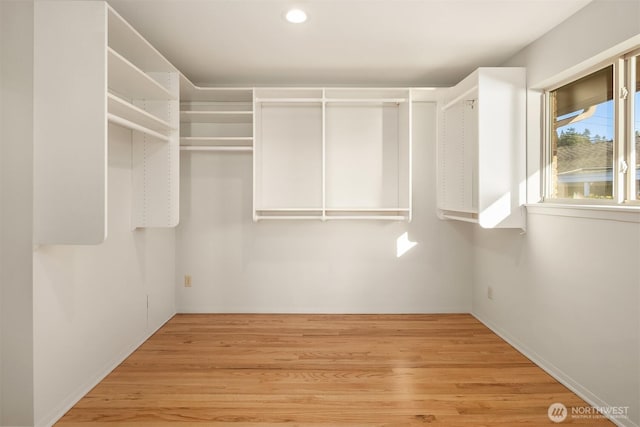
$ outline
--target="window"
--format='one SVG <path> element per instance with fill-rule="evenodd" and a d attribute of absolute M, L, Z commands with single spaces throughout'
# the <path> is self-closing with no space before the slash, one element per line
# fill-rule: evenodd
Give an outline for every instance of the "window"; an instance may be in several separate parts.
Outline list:
<path fill-rule="evenodd" d="M 547 150 L 547 181 L 545 199 L 556 201 L 578 200 L 582 203 L 602 203 L 609 204 L 640 202 L 640 50 L 614 60 L 591 73 L 567 84 L 548 91 L 549 130 Z"/>
<path fill-rule="evenodd" d="M 550 198 L 590 198 L 613 199 L 613 167 L 614 133 L 613 98 L 613 64 L 576 81 L 550 92 L 550 107 L 552 116 L 551 149 L 551 172 L 552 182 Z"/>

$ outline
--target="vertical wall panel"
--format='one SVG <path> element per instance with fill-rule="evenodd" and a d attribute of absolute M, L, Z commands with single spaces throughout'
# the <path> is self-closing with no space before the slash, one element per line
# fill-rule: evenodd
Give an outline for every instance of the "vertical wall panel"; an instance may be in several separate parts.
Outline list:
<path fill-rule="evenodd" d="M 106 95 L 107 91 L 106 58 L 107 35 L 106 30 L 107 8 L 104 2 L 36 2 L 34 16 L 34 237 L 36 243 L 96 244 L 104 241 L 106 234 L 106 192 L 107 136 Z"/>

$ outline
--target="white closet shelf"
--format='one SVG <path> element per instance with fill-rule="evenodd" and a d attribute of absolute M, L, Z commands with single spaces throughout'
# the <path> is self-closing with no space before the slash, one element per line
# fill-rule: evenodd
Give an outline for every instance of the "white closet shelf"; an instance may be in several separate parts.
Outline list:
<path fill-rule="evenodd" d="M 205 101 L 180 101 L 180 107 L 181 111 L 207 111 L 248 112 L 252 112 L 253 108 L 252 102 L 239 102 Z"/>
<path fill-rule="evenodd" d="M 210 111 L 212 110 L 204 111 L 186 111 L 182 110 L 180 114 L 180 121 L 184 123 L 252 123 L 253 119 L 253 111 Z"/>
<path fill-rule="evenodd" d="M 409 218 L 406 216 L 391 216 L 387 215 L 375 216 L 371 215 L 353 216 L 333 216 L 311 215 L 256 215 L 256 220 L 320 220 L 324 221 L 341 220 L 372 220 L 405 221 Z"/>
<path fill-rule="evenodd" d="M 226 146 L 220 145 L 216 146 L 188 145 L 181 145 L 180 148 L 181 151 L 197 151 L 220 152 L 253 152 L 253 146 Z"/>
<path fill-rule="evenodd" d="M 322 98 L 256 98 L 255 101 L 257 103 L 322 103 L 324 99 Z"/>
<path fill-rule="evenodd" d="M 180 84 L 180 97 L 182 102 L 229 102 L 233 103 L 240 102 L 252 103 L 253 99 L 253 88 L 244 88 L 208 87 L 195 86 L 183 75 L 181 75 Z"/>
<path fill-rule="evenodd" d="M 379 220 L 402 221 L 406 221 L 408 218 L 408 216 L 391 215 L 330 215 L 323 218 L 325 220 Z"/>
<path fill-rule="evenodd" d="M 327 208 L 325 211 L 325 220 L 353 219 L 364 220 L 385 220 L 402 221 L 410 219 L 410 209 L 406 208 L 357 208 L 345 209 L 341 208 L 337 209 L 333 209 Z"/>
<path fill-rule="evenodd" d="M 408 208 L 326 208 L 325 210 L 328 212 L 408 212 L 411 210 Z"/>
<path fill-rule="evenodd" d="M 351 219 L 368 220 L 381 220 L 404 221 L 409 219 L 409 209 L 399 208 L 365 208 L 343 209 L 302 208 L 273 208 L 263 209 L 256 209 L 256 220 L 281 219 L 302 219 L 321 220 L 325 221 L 330 220 L 347 220 Z"/>
<path fill-rule="evenodd" d="M 175 130 L 177 130 L 165 121 L 136 106 L 125 100 L 113 94 L 109 93 L 107 94 L 108 104 L 108 112 L 114 115 L 138 124 L 145 128 L 161 133 L 166 133 Z"/>
<path fill-rule="evenodd" d="M 322 208 L 271 208 L 267 209 L 255 209 L 255 220 L 281 220 L 285 219 L 290 220 L 322 220 L 324 217 Z"/>
<path fill-rule="evenodd" d="M 109 122 L 125 127 L 130 129 L 135 130 L 164 141 L 168 142 L 170 139 L 169 137 L 132 121 L 114 114 L 108 113 L 107 117 Z"/>
<path fill-rule="evenodd" d="M 329 98 L 256 98 L 255 102 L 258 103 L 323 103 L 321 102 L 331 103 L 366 104 L 395 103 L 403 103 L 408 101 L 407 98 Z"/>
<path fill-rule="evenodd" d="M 284 219 L 311 220 L 322 220 L 324 217 L 323 208 L 308 208 L 301 207 L 297 208 L 259 208 L 255 210 L 255 220 Z"/>
<path fill-rule="evenodd" d="M 181 81 L 181 89 L 180 118 L 182 135 L 180 141 L 182 151 L 197 152 L 240 152 L 249 153 L 253 152 L 253 89 L 247 88 L 208 88 L 196 87 L 183 77 Z"/>
<path fill-rule="evenodd" d="M 135 58 L 135 63 L 140 69 L 145 70 L 159 72 L 179 72 L 176 68 L 153 46 L 135 29 L 118 14 L 111 6 L 107 5 L 108 13 L 108 46 L 128 58 Z"/>
<path fill-rule="evenodd" d="M 201 137 L 191 136 L 184 136 L 180 138 L 180 140 L 182 145 L 204 145 L 202 146 L 211 145 L 224 145 L 239 144 L 247 145 L 252 144 L 253 137 L 247 136 L 232 137 L 220 136 L 205 136 Z"/>
<path fill-rule="evenodd" d="M 108 85 L 111 90 L 129 99 L 144 100 L 177 100 L 176 96 L 172 95 L 168 90 L 148 75 L 111 48 L 108 48 Z"/>
<path fill-rule="evenodd" d="M 324 210 L 321 208 L 261 208 L 256 210 L 258 212 L 321 212 Z"/>
<path fill-rule="evenodd" d="M 371 104 L 392 103 L 396 104 L 408 102 L 407 98 L 369 98 L 371 99 L 363 98 L 359 99 L 353 98 L 343 98 L 345 99 L 337 98 L 325 98 L 326 103 L 331 103 L 362 104 Z"/>
<path fill-rule="evenodd" d="M 303 216 L 285 215 L 279 216 L 275 215 L 271 216 L 271 215 L 264 216 L 258 215 L 254 218 L 257 220 L 321 220 L 324 218 L 321 216 L 307 216 L 301 215 Z"/>

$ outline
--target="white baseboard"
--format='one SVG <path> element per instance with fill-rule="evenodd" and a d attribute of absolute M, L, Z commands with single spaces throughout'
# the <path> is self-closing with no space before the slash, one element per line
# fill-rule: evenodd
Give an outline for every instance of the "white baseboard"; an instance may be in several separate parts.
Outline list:
<path fill-rule="evenodd" d="M 554 378 L 592 406 L 597 407 L 612 407 L 608 403 L 604 401 L 553 364 L 546 360 L 535 352 L 503 330 L 477 313 L 472 311 L 471 314 L 482 323 L 503 339 L 526 357 Z M 636 423 L 629 419 L 615 419 L 605 415 L 611 422 L 620 427 L 640 427 Z"/>
<path fill-rule="evenodd" d="M 326 315 L 335 314 L 339 315 L 346 314 L 448 314 L 469 313 L 469 309 L 465 307 L 433 307 L 427 310 L 388 309 L 384 310 L 376 309 L 351 309 L 347 310 L 341 309 L 330 309 L 319 307 L 296 307 L 292 311 L 292 307 L 288 306 L 256 309 L 256 307 L 220 307 L 219 306 L 194 306 L 178 307 L 176 310 L 178 314 L 245 314 L 249 313 L 254 314 L 315 314 Z"/>
<path fill-rule="evenodd" d="M 158 327 L 144 334 L 144 336 L 135 343 L 127 347 L 117 355 L 90 379 L 67 397 L 62 402 L 59 406 L 41 419 L 36 421 L 35 426 L 40 427 L 50 427 L 61 418 L 81 399 L 110 373 L 156 332 L 167 323 L 170 319 L 174 317 L 176 313 L 172 313 L 167 319 L 162 322 Z"/>

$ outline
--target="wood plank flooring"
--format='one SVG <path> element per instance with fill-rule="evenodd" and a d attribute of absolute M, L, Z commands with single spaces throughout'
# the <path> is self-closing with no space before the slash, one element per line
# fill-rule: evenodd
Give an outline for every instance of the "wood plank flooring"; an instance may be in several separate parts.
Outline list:
<path fill-rule="evenodd" d="M 201 426 L 205 425 L 264 426 L 279 424 L 325 426 L 401 426 L 405 425 L 472 426 L 557 425 L 548 420 L 547 411 L 550 403 L 561 402 L 568 408 L 588 406 L 584 402 L 468 314 L 440 315 L 181 315 L 172 319 L 70 410 L 56 425 L 60 427 L 96 426 Z M 578 419 L 570 416 L 561 424 L 614 425 L 604 418 Z"/>

